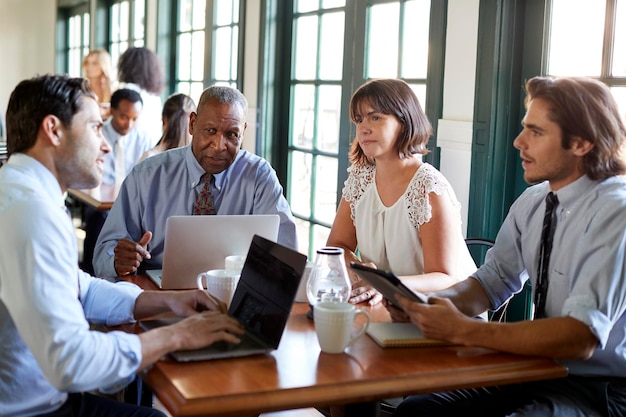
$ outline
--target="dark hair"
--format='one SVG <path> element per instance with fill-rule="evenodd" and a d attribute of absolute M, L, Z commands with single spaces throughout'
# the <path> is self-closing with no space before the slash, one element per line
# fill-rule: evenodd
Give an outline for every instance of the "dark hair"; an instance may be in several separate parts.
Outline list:
<path fill-rule="evenodd" d="M 235 88 L 227 86 L 219 86 L 215 85 L 207 88 L 202 92 L 197 108 L 200 114 L 205 103 L 211 100 L 215 100 L 222 104 L 237 105 L 242 109 L 244 118 L 247 116 L 248 106 L 247 100 L 243 94 Z"/>
<path fill-rule="evenodd" d="M 132 83 L 136 84 L 143 89 L 154 94 L 160 94 L 163 89 L 165 83 L 163 67 L 159 58 L 154 52 L 146 48 L 142 48 L 130 47 L 119 57 L 118 64 L 118 81 L 126 83 Z"/>
<path fill-rule="evenodd" d="M 536 99 L 542 99 L 550 104 L 549 119 L 559 125 L 562 132 L 562 145 L 564 149 L 570 149 L 573 137 L 579 137 L 593 144 L 593 149 L 582 158 L 583 169 L 587 176 L 593 180 L 602 180 L 612 176 L 626 173 L 626 167 L 621 150 L 626 134 L 626 130 L 616 102 L 609 88 L 602 82 L 588 78 L 576 77 L 559 78 L 549 77 L 534 77 L 526 82 L 527 95 L 525 100 L 526 108 L 530 101 Z"/>
<path fill-rule="evenodd" d="M 125 100 L 129 101 L 134 104 L 138 102 L 143 105 L 143 101 L 140 94 L 136 91 L 131 89 L 122 88 L 117 90 L 112 94 L 111 99 L 111 103 L 110 101 L 111 108 L 117 109 L 121 100 Z"/>
<path fill-rule="evenodd" d="M 19 152 L 23 152 L 31 148 L 36 142 L 39 129 L 45 117 L 52 114 L 57 117 L 65 127 L 70 128 L 74 115 L 81 110 L 83 97 L 87 96 L 97 101 L 96 95 L 89 89 L 87 80 L 82 78 L 72 78 L 66 75 L 44 75 L 25 80 L 19 83 L 11 94 L 6 112 L 7 134 L 7 150 L 9 155 Z"/>
<path fill-rule="evenodd" d="M 179 93 L 171 95 L 165 102 L 163 107 L 162 116 L 164 123 L 164 127 L 163 134 L 157 145 L 164 144 L 166 150 L 180 147 L 185 141 L 188 133 L 189 119 L 190 112 L 196 112 L 196 106 L 192 99 L 187 95 Z"/>
<path fill-rule="evenodd" d="M 432 127 L 425 114 L 413 90 L 405 81 L 397 79 L 374 79 L 367 82 L 357 89 L 350 100 L 350 118 L 355 124 L 360 115 L 362 106 L 366 103 L 372 107 L 376 112 L 395 116 L 402 125 L 402 129 L 394 145 L 399 157 L 403 159 L 407 158 L 414 154 L 427 154 L 426 144 L 432 132 Z M 351 163 L 358 165 L 373 164 L 363 152 L 357 140 L 353 139 L 349 156 Z"/>

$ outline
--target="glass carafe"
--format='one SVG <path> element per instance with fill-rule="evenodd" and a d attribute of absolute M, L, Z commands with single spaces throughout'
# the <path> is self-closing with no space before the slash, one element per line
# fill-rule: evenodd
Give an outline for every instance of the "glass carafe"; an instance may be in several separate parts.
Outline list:
<path fill-rule="evenodd" d="M 343 302 L 347 302 L 350 296 L 351 290 L 351 286 L 344 260 L 344 252 L 342 248 L 332 247 L 324 247 L 317 250 L 315 264 L 310 274 L 307 284 L 307 297 L 311 306 L 323 301 Z"/>

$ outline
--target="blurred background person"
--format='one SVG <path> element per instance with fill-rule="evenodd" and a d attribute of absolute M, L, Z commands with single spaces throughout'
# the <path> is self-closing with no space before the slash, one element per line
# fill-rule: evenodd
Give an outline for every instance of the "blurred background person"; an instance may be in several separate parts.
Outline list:
<path fill-rule="evenodd" d="M 196 105 L 190 97 L 181 93 L 177 93 L 170 96 L 164 103 L 162 113 L 163 133 L 159 141 L 155 147 L 147 151 L 142 155 L 141 160 L 173 148 L 187 146 L 191 141 L 191 135 L 189 132 L 189 126 L 190 114 L 196 111 Z"/>
<path fill-rule="evenodd" d="M 85 56 L 82 62 L 82 69 L 84 77 L 89 81 L 89 85 L 92 91 L 96 93 L 100 107 L 100 111 L 102 118 L 106 120 L 110 115 L 110 102 L 112 93 L 115 89 L 115 79 L 112 66 L 110 54 L 106 50 L 100 49 L 94 49 Z"/>
<path fill-rule="evenodd" d="M 162 64 L 157 54 L 146 48 L 130 47 L 120 57 L 117 64 L 120 87 L 134 90 L 140 93 L 143 103 L 143 110 L 137 122 L 137 128 L 146 131 L 151 141 L 152 146 L 156 145 L 162 134 L 162 123 L 161 119 L 162 105 L 161 94 L 165 84 L 165 78 Z"/>

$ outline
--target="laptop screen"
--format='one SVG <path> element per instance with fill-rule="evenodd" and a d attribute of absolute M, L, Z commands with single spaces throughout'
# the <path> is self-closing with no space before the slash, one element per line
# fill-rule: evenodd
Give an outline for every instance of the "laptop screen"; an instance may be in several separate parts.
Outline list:
<path fill-rule="evenodd" d="M 237 288 L 230 306 L 229 314 L 236 318 L 252 333 L 267 344 L 277 348 L 290 313 L 306 261 L 306 256 L 256 235 L 253 239 L 249 250 L 246 259 Z"/>

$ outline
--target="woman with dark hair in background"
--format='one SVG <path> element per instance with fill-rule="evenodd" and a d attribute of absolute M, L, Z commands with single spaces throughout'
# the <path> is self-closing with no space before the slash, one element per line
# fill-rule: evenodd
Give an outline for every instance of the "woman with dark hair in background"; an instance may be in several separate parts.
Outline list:
<path fill-rule="evenodd" d="M 189 132 L 189 121 L 191 112 L 196 112 L 196 105 L 190 97 L 182 93 L 178 93 L 170 96 L 164 104 L 162 113 L 163 133 L 157 145 L 143 154 L 140 160 L 174 148 L 186 146 L 191 142 L 191 135 Z"/>
<path fill-rule="evenodd" d="M 120 57 L 118 61 L 118 79 L 120 83 L 120 88 L 127 88 L 135 90 L 140 93 L 144 107 L 137 121 L 137 128 L 146 131 L 154 144 L 158 141 L 162 134 L 161 121 L 162 103 L 160 95 L 163 90 L 165 82 L 163 67 L 159 57 L 152 51 L 146 48 L 130 47 Z"/>

